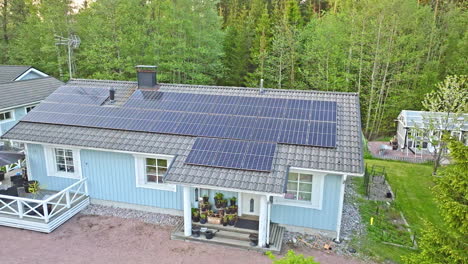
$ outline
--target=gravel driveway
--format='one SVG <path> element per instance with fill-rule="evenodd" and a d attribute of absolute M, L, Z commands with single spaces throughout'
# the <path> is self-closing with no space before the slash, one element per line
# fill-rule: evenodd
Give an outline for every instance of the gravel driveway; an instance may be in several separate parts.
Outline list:
<path fill-rule="evenodd" d="M 95 263 L 185 263 L 189 264 L 202 263 L 272 263 L 269 259 L 261 253 L 213 245 L 170 240 L 170 234 L 172 227 L 155 225 L 136 220 L 105 216 L 87 215 L 79 214 L 70 220 L 51 234 L 45 234 L 12 228 L 0 227 L 0 262 L 12 264 L 17 263 L 84 263 L 88 264 Z M 338 264 L 342 263 L 357 264 L 361 262 L 314 250 L 300 250 L 302 254 L 315 256 L 317 261 L 323 264 L 328 263 Z"/>

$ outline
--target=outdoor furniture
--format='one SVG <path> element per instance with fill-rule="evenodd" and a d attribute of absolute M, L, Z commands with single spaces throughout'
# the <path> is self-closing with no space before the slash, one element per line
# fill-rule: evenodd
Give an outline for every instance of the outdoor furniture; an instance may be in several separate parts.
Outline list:
<path fill-rule="evenodd" d="M 0 172 L 0 181 L 3 181 L 5 178 L 5 172 L 1 171 Z"/>
<path fill-rule="evenodd" d="M 14 186 L 4 190 L 0 190 L 0 195 L 4 195 L 13 196 L 17 197 L 18 195 L 17 187 L 15 186 Z M 11 199 L 1 198 L 0 198 L 3 202 L 7 204 L 14 200 Z M 0 203 L 1 206 L 3 204 L 1 203 Z"/>
<path fill-rule="evenodd" d="M 379 155 L 383 156 L 384 154 L 385 156 L 386 150 L 392 150 L 392 147 L 388 146 L 384 144 L 382 144 L 379 149 Z"/>
<path fill-rule="evenodd" d="M 23 177 L 21 176 L 23 175 L 16 175 L 18 176 L 13 176 L 10 178 L 11 182 L 14 186 L 21 187 L 23 187 L 25 181 Z"/>

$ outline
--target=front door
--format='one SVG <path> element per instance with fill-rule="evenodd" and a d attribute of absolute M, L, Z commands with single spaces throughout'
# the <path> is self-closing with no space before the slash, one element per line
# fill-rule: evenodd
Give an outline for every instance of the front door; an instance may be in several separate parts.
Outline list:
<path fill-rule="evenodd" d="M 243 193 L 242 196 L 242 214 L 249 215 L 253 215 L 258 216 L 259 214 L 259 205 L 260 197 L 257 195 L 253 194 Z"/>

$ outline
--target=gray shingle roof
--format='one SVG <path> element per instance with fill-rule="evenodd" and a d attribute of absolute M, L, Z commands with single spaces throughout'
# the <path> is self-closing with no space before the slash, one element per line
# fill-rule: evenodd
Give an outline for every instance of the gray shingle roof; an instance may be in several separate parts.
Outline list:
<path fill-rule="evenodd" d="M 15 140 L 117 150 L 134 152 L 176 155 L 174 162 L 166 176 L 166 182 L 210 186 L 279 194 L 283 193 L 289 167 L 307 168 L 354 175 L 363 173 L 363 160 L 359 105 L 358 95 L 353 93 L 344 93 L 267 89 L 260 95 L 258 89 L 249 88 L 164 84 L 160 84 L 160 91 L 202 93 L 224 95 L 236 95 L 299 99 L 337 101 L 337 148 L 325 148 L 305 146 L 278 144 L 271 172 L 259 172 L 207 167 L 183 164 L 196 138 L 187 136 L 171 135 L 81 127 L 21 122 L 4 135 L 3 138 Z M 102 87 L 107 89 L 111 84 L 116 90 L 116 99 L 123 102 L 136 88 L 136 82 L 99 81 L 93 80 L 74 80 L 68 83 L 74 86 Z"/>
<path fill-rule="evenodd" d="M 45 77 L 41 78 L 26 80 L 9 82 L 0 84 L 0 109 L 3 109 L 36 102 L 43 100 L 64 83 L 52 77 Z"/>
<path fill-rule="evenodd" d="M 10 82 L 15 80 L 18 77 L 32 67 L 28 66 L 14 65 L 0 65 L 0 83 Z"/>

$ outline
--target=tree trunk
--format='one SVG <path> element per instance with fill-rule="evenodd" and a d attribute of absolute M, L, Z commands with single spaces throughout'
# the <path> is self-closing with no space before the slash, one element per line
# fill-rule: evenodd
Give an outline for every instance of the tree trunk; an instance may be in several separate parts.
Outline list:
<path fill-rule="evenodd" d="M 370 123 L 370 119 L 372 111 L 372 105 L 374 97 L 373 92 L 374 94 L 375 81 L 377 72 L 378 62 L 378 55 L 379 51 L 381 34 L 381 29 L 383 20 L 382 16 L 380 19 L 377 38 L 375 50 L 373 68 L 371 78 L 371 86 L 368 105 L 367 118 L 366 123 L 366 127 L 365 132 L 366 130 L 366 136 L 369 136 L 369 132 L 370 128 L 369 127 Z"/>

